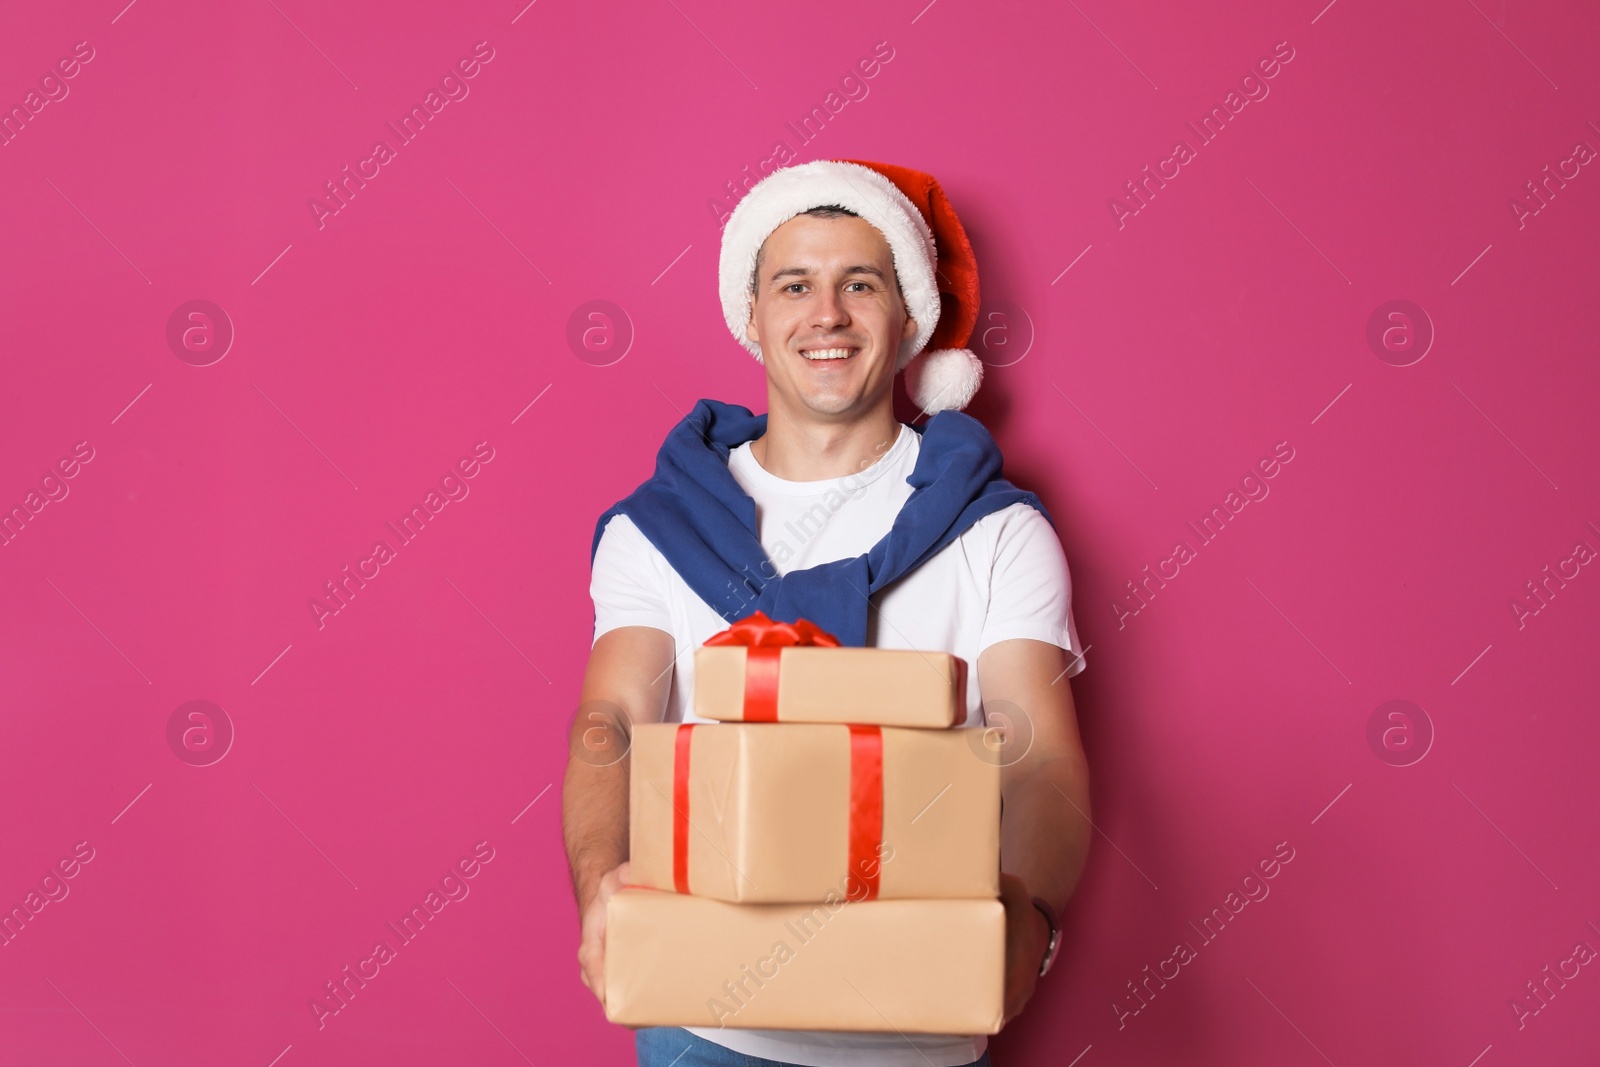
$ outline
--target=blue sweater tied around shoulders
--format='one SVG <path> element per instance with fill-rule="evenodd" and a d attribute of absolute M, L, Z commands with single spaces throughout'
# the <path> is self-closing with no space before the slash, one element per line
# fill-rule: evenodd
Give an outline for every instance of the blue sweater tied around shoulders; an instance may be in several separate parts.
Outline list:
<path fill-rule="evenodd" d="M 1053 521 L 1035 494 L 1017 488 L 1001 476 L 1003 458 L 995 441 L 979 421 L 956 410 L 941 411 L 913 430 L 921 435 L 919 455 L 908 481 L 913 489 L 886 535 L 865 554 L 778 574 L 759 540 L 755 502 L 739 485 L 727 467 L 731 449 L 763 435 L 768 418 L 736 405 L 703 398 L 666 436 L 652 476 L 598 519 L 591 548 L 591 564 L 606 525 L 614 515 L 626 514 L 696 594 L 731 623 L 759 609 L 776 621 L 791 622 L 804 618 L 836 636 L 844 646 L 865 646 L 868 632 L 869 596 L 915 569 L 984 516 L 1018 502 L 1027 503 Z"/>

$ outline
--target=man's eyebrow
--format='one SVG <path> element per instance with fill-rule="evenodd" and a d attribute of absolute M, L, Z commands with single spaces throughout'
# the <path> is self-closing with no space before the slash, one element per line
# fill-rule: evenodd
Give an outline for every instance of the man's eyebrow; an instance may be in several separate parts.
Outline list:
<path fill-rule="evenodd" d="M 796 266 L 782 269 L 772 275 L 770 281 L 774 282 L 785 277 L 809 277 L 816 273 L 809 268 Z M 844 271 L 845 275 L 862 273 L 871 275 L 883 281 L 887 280 L 885 273 L 877 267 L 867 264 L 851 266 Z"/>

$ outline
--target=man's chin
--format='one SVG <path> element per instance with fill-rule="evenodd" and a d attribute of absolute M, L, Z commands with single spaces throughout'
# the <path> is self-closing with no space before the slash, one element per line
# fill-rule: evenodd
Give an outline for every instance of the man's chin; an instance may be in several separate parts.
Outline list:
<path fill-rule="evenodd" d="M 857 398 L 850 396 L 843 396 L 835 394 L 823 394 L 825 395 L 801 396 L 802 403 L 809 410 L 817 414 L 826 415 L 836 415 L 848 412 L 856 405 Z"/>
<path fill-rule="evenodd" d="M 847 373 L 834 375 L 790 376 L 783 391 L 797 407 L 819 417 L 835 420 L 871 410 L 879 401 L 874 390 L 883 386 L 870 375 Z"/>
<path fill-rule="evenodd" d="M 805 409 L 819 416 L 835 417 L 848 414 L 866 406 L 866 398 L 856 393 L 827 392 L 801 393 L 798 398 Z"/>

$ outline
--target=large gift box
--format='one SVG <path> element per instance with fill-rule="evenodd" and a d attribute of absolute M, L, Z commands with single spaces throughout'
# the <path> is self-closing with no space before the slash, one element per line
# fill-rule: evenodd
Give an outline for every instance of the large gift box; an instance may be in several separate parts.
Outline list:
<path fill-rule="evenodd" d="M 838 724 L 655 724 L 635 726 L 632 739 L 630 779 L 630 868 L 635 884 L 734 902 L 815 902 L 832 892 L 855 900 L 919 898 L 995 898 L 999 888 L 1000 769 L 974 730 L 931 730 Z"/>
<path fill-rule="evenodd" d="M 965 718 L 966 661 L 948 653 L 839 646 L 836 638 L 806 621 L 778 624 L 758 611 L 707 641 L 695 654 L 694 712 L 699 717 L 724 721 L 857 723 L 907 727 L 948 728 Z"/>
<path fill-rule="evenodd" d="M 1003 1012 L 1005 915 L 999 900 L 887 900 L 855 902 L 837 897 L 821 903 L 743 905 L 643 888 L 622 888 L 609 898 L 606 915 L 605 1012 L 611 1021 L 631 1026 L 655 1025 L 991 1035 L 999 1030 Z"/>

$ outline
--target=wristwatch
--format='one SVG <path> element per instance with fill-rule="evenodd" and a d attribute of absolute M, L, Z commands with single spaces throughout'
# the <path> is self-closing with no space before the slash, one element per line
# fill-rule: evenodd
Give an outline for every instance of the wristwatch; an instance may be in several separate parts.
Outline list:
<path fill-rule="evenodd" d="M 1032 903 L 1046 918 L 1049 928 L 1049 936 L 1046 950 L 1039 971 L 1039 977 L 1044 976 L 1051 968 L 1059 951 L 1061 939 L 1061 929 L 1055 913 L 1048 903 L 1038 896 L 1033 896 Z"/>

